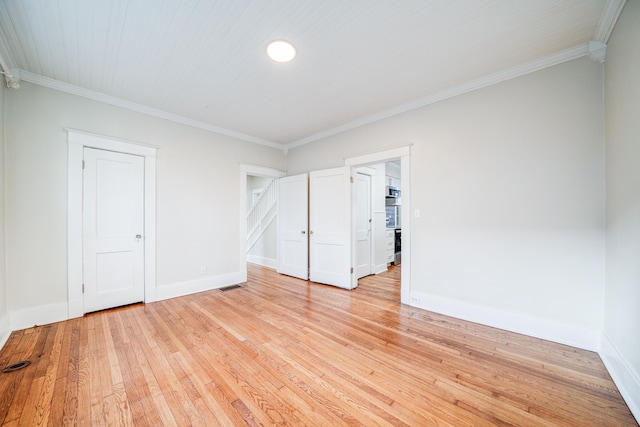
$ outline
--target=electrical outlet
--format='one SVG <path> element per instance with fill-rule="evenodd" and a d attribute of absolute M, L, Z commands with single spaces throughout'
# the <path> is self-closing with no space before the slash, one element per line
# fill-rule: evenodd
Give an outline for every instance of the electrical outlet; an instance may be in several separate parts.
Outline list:
<path fill-rule="evenodd" d="M 204 266 L 202 266 L 200 270 L 200 274 L 203 275 L 205 275 L 207 272 L 207 268 Z"/>
<path fill-rule="evenodd" d="M 410 300 L 411 304 L 421 305 L 421 298 L 415 295 L 411 295 Z"/>

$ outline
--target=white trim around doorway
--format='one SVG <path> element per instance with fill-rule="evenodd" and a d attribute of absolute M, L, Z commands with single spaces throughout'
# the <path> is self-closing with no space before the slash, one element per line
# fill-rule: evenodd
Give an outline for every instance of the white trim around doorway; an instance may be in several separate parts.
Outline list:
<path fill-rule="evenodd" d="M 144 174 L 145 187 L 144 204 L 145 238 L 144 272 L 145 302 L 151 302 L 156 300 L 156 261 L 155 257 L 156 235 L 156 147 L 66 128 L 68 135 L 68 208 L 67 238 L 68 280 L 68 319 L 84 316 L 84 302 L 82 290 L 83 278 L 82 214 L 83 178 L 82 162 L 85 147 L 143 156 L 145 169 Z"/>
<path fill-rule="evenodd" d="M 356 156 L 345 159 L 345 166 L 357 167 L 370 165 L 400 159 L 401 163 L 402 197 L 402 209 L 401 213 L 402 235 L 401 248 L 402 252 L 401 275 L 401 303 L 410 305 L 411 275 L 411 214 L 410 151 L 411 144 L 401 147 L 384 151 Z"/>
<path fill-rule="evenodd" d="M 241 276 L 241 282 L 247 281 L 247 264 L 246 244 L 247 238 L 246 199 L 245 195 L 247 190 L 247 175 L 262 176 L 276 179 L 286 176 L 286 172 L 272 168 L 248 164 L 240 164 L 240 185 L 239 194 L 241 195 L 239 205 L 239 211 L 240 215 L 239 222 L 239 252 L 238 256 Z"/>

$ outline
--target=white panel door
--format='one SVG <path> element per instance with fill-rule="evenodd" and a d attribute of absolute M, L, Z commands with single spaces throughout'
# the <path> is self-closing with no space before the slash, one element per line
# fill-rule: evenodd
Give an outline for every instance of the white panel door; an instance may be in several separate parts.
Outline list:
<path fill-rule="evenodd" d="M 351 169 L 346 167 L 311 172 L 309 188 L 309 220 L 310 280 L 314 282 L 332 285 L 348 289 L 352 289 L 358 285 L 352 270 L 352 242 L 351 225 L 352 221 L 351 176 Z"/>
<path fill-rule="evenodd" d="M 355 223 L 355 241 L 356 263 L 356 279 L 372 274 L 372 226 L 371 203 L 371 176 L 360 173 L 356 173 L 354 177 L 355 205 L 354 209 Z"/>
<path fill-rule="evenodd" d="M 85 313 L 144 301 L 144 157 L 94 149 L 84 148 L 83 211 L 84 307 Z"/>
<path fill-rule="evenodd" d="M 309 272 L 308 245 L 308 174 L 302 174 L 279 179 L 278 226 L 279 233 L 278 242 L 278 273 L 285 274 L 307 280 Z"/>

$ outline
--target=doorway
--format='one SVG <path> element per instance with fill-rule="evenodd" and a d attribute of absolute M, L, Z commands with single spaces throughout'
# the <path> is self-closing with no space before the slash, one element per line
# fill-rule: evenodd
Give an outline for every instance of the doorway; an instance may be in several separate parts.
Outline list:
<path fill-rule="evenodd" d="M 278 224 L 277 220 L 278 212 L 278 183 L 276 178 L 247 174 L 246 202 L 247 243 L 247 261 L 256 264 L 271 268 L 277 268 L 278 256 L 277 240 Z"/>
<path fill-rule="evenodd" d="M 375 257 L 374 249 L 375 241 L 375 225 L 373 215 L 373 210 L 374 188 L 372 185 L 372 181 L 375 177 L 376 170 L 372 168 L 359 168 L 355 170 L 354 179 L 354 184 L 355 198 L 354 209 L 355 245 L 354 249 L 356 253 L 355 260 L 356 280 L 374 273 Z"/>
<path fill-rule="evenodd" d="M 399 161 L 401 175 L 400 179 L 404 180 L 403 188 L 407 195 L 402 216 L 406 235 L 402 240 L 401 248 L 404 261 L 398 269 L 402 272 L 401 287 L 402 303 L 408 303 L 410 284 L 409 270 L 410 260 L 410 225 L 408 215 L 410 208 L 409 146 L 402 148 L 346 160 L 346 166 L 337 168 L 315 171 L 300 176 L 309 177 L 308 229 L 302 225 L 295 226 L 290 230 L 291 239 L 287 240 L 299 245 L 308 241 L 309 253 L 308 263 L 304 262 L 307 258 L 303 256 L 285 260 L 281 259 L 287 252 L 280 251 L 280 263 L 294 265 L 301 273 L 287 273 L 280 267 L 280 272 L 302 278 L 308 278 L 312 281 L 350 289 L 357 287 L 356 272 L 356 244 L 355 210 L 356 192 L 352 190 L 356 180 L 354 176 L 359 168 L 375 166 L 381 167 L 384 172 L 386 161 Z M 383 233 L 385 241 L 387 236 L 384 194 L 386 173 L 377 174 L 381 179 L 379 183 L 381 204 L 376 213 L 382 224 L 376 229 Z M 380 268 L 376 265 L 375 273 L 384 272 L 387 268 L 386 244 L 377 244 L 383 251 Z M 306 204 L 298 191 L 294 191 L 293 201 L 302 201 L 302 209 L 291 209 L 291 213 L 300 210 L 302 218 L 306 220 Z M 390 235 L 391 263 L 396 259 L 395 240 L 395 228 Z M 290 251 L 291 254 L 303 254 L 302 251 Z M 285 236 L 280 228 L 280 241 Z M 295 264 L 294 260 L 301 260 L 300 265 Z M 297 179 L 296 175 L 285 179 Z M 288 221 L 292 223 L 298 224 L 298 221 Z M 278 246 L 282 247 L 284 242 L 280 242 Z M 370 217 L 371 213 L 363 214 Z M 309 273 L 308 277 L 306 271 L 308 267 Z"/>
<path fill-rule="evenodd" d="M 388 267 L 392 265 L 399 270 L 401 262 L 400 236 L 402 231 L 400 217 L 401 209 L 401 174 L 400 161 L 396 160 L 362 167 L 354 168 L 355 174 L 354 186 L 355 192 L 355 243 L 357 278 L 361 278 L 371 274 L 379 274 L 386 271 Z"/>
<path fill-rule="evenodd" d="M 68 273 L 68 318 L 82 317 L 87 310 L 85 306 L 83 289 L 84 279 L 83 224 L 83 165 L 85 148 L 91 148 L 141 157 L 144 166 L 143 175 L 144 188 L 143 205 L 143 229 L 140 240 L 144 239 L 144 248 L 142 253 L 144 302 L 156 301 L 155 250 L 156 228 L 155 224 L 156 212 L 156 147 L 70 129 L 66 129 L 68 133 L 68 201 L 67 245 Z"/>
<path fill-rule="evenodd" d="M 410 214 L 411 210 L 410 153 L 410 145 L 401 147 L 385 151 L 363 155 L 345 159 L 345 165 L 355 168 L 374 165 L 394 161 L 399 161 L 400 169 L 399 173 L 402 184 L 402 208 L 399 215 L 402 228 L 401 249 L 402 257 L 402 261 L 400 265 L 401 275 L 401 290 L 400 295 L 402 303 L 409 304 L 410 300 L 411 276 L 410 277 L 411 259 L 411 227 Z"/>
<path fill-rule="evenodd" d="M 254 261 L 261 261 L 260 258 L 252 258 L 248 252 L 248 223 L 247 216 L 248 210 L 253 198 L 253 190 L 262 186 L 262 183 L 272 180 L 276 180 L 276 193 L 277 191 L 277 179 L 286 176 L 285 172 L 275 169 L 261 166 L 246 164 L 240 164 L 240 202 L 239 211 L 240 215 L 239 222 L 239 240 L 240 244 L 239 253 L 239 261 L 241 269 L 241 277 L 242 281 L 246 281 L 247 277 L 247 262 L 251 260 Z M 276 246 L 276 262 L 278 256 Z M 269 264 L 268 267 L 275 268 Z M 277 230 L 275 233 L 277 237 Z"/>

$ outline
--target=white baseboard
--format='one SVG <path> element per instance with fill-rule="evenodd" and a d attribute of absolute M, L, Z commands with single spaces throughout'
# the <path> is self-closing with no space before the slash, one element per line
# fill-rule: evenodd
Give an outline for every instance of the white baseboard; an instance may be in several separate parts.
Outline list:
<path fill-rule="evenodd" d="M 640 423 L 640 379 L 632 370 L 628 365 L 608 336 L 603 331 L 601 339 L 601 348 L 598 352 L 608 371 L 621 394 L 636 420 Z"/>
<path fill-rule="evenodd" d="M 452 299 L 444 297 L 417 292 L 412 292 L 410 296 L 410 305 L 416 307 L 480 324 L 568 345 L 575 347 L 592 351 L 598 351 L 600 347 L 600 331 L 583 327 L 528 315 Z"/>
<path fill-rule="evenodd" d="M 10 327 L 10 319 L 8 315 L 6 315 L 1 318 L 0 319 L 0 349 L 3 349 L 2 348 L 7 341 L 12 331 Z"/>
<path fill-rule="evenodd" d="M 84 316 L 84 298 L 83 297 L 79 298 L 74 298 L 69 301 L 69 308 L 68 319 L 77 318 Z"/>
<path fill-rule="evenodd" d="M 411 292 L 411 306 L 494 327 L 556 342 L 592 351 L 597 351 L 635 418 L 640 421 L 640 380 L 634 373 L 606 334 L 591 329 L 479 305 L 423 293 Z M 12 331 L 67 320 L 69 314 L 67 303 L 57 303 L 17 311 L 0 318 L 0 349 L 4 346 Z M 214 289 L 246 281 L 241 271 L 229 274 L 209 277 L 157 287 L 157 301 Z"/>
<path fill-rule="evenodd" d="M 183 296 L 195 293 L 206 291 L 244 282 L 243 277 L 243 272 L 237 272 L 215 276 L 211 276 L 199 279 L 171 284 L 170 285 L 158 286 L 156 290 L 156 301 Z"/>
<path fill-rule="evenodd" d="M 10 313 L 10 327 L 12 331 L 20 330 L 42 325 L 63 321 L 68 319 L 69 309 L 68 303 L 65 302 L 61 303 L 49 304 L 16 311 Z"/>
<path fill-rule="evenodd" d="M 387 264 L 385 261 L 385 263 L 377 265 L 374 267 L 375 273 L 373 274 L 379 274 L 387 271 Z"/>
<path fill-rule="evenodd" d="M 274 269 L 277 269 L 278 265 L 278 261 L 275 259 L 267 258 L 249 254 L 247 254 L 246 260 L 251 263 Z"/>

